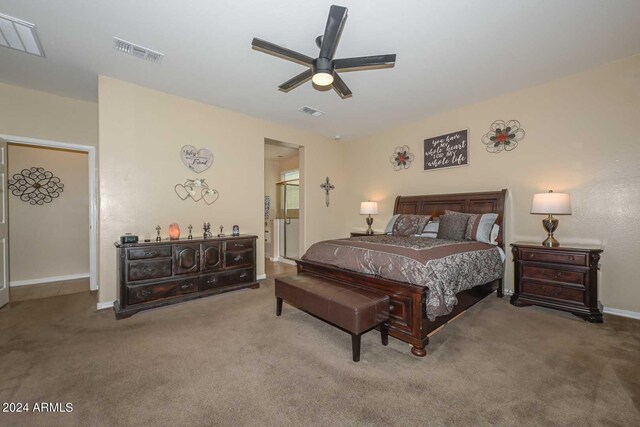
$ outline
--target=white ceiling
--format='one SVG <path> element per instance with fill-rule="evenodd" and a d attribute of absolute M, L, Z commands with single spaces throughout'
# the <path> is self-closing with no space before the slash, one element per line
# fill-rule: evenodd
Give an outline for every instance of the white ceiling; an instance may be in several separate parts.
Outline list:
<path fill-rule="evenodd" d="M 299 155 L 299 149 L 290 147 L 276 141 L 270 140 L 265 140 L 265 160 L 281 160 L 290 158 Z"/>
<path fill-rule="evenodd" d="M 640 0 L 447 0 L 313 0 L 225 0 L 161 0 L 153 1 L 131 0 L 90 1 L 82 0 L 0 0 L 0 12 L 36 24 L 47 58 L 39 58 L 0 47 L 0 81 L 92 101 L 96 101 L 98 73 L 252 115 L 310 130 L 331 137 L 339 134 L 344 139 L 355 138 L 410 121 L 584 70 L 607 62 L 640 53 Z M 343 101 L 333 91 L 319 92 L 308 83 L 287 94 L 277 91 L 277 86 L 303 70 L 302 66 L 252 50 L 249 43 L 256 36 L 315 57 L 318 51 L 313 40 L 323 32 L 331 3 L 349 7 L 349 16 L 335 57 L 398 53 L 396 68 L 342 74 L 355 95 Z M 116 52 L 112 47 L 113 35 L 167 54 L 160 66 Z M 327 113 L 317 119 L 296 111 L 305 104 Z"/>

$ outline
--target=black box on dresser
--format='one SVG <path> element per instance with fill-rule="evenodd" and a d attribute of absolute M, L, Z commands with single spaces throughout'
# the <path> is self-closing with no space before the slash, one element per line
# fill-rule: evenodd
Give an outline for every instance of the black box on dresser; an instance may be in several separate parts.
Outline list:
<path fill-rule="evenodd" d="M 516 306 L 536 305 L 566 311 L 571 313 L 589 322 L 598 323 L 603 322 L 601 305 L 598 300 L 598 273 L 600 257 L 603 251 L 601 247 L 587 245 L 575 246 L 546 247 L 535 243 L 518 242 L 511 244 L 514 263 L 514 293 L 511 298 L 511 303 Z"/>
<path fill-rule="evenodd" d="M 239 289 L 260 287 L 256 277 L 256 235 L 241 235 L 206 239 L 187 239 L 125 244 L 115 243 L 118 254 L 118 299 L 114 304 L 115 319 L 126 318 L 140 311 Z"/>

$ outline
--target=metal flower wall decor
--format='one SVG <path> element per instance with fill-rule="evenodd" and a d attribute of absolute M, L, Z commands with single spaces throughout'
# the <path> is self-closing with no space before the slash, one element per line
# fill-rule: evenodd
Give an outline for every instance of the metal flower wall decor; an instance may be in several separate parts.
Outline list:
<path fill-rule="evenodd" d="M 13 179 L 9 180 L 8 187 L 13 195 L 19 197 L 22 201 L 30 203 L 32 205 L 42 205 L 46 203 L 50 203 L 63 192 L 64 184 L 62 184 L 60 178 L 54 176 L 52 172 L 48 171 L 40 167 L 32 167 L 29 169 L 24 169 L 18 174 L 13 174 Z"/>
<path fill-rule="evenodd" d="M 510 151 L 516 148 L 518 144 L 525 136 L 525 131 L 521 127 L 519 120 L 510 120 L 506 122 L 502 120 L 497 120 L 492 123 L 489 131 L 482 138 L 482 143 L 487 146 L 487 151 L 491 153 L 501 153 L 503 150 Z"/>
<path fill-rule="evenodd" d="M 395 147 L 394 153 L 390 156 L 390 161 L 393 165 L 395 171 L 398 171 L 402 169 L 408 169 L 414 159 L 414 154 L 410 152 L 410 148 L 406 145 L 402 146 Z"/>

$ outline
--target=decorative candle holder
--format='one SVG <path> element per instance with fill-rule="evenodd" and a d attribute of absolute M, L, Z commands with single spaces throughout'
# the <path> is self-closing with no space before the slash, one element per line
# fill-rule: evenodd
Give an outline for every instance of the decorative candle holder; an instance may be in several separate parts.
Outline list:
<path fill-rule="evenodd" d="M 156 241 L 159 242 L 162 240 L 160 234 L 161 228 L 158 224 L 156 228 L 157 234 Z"/>
<path fill-rule="evenodd" d="M 193 238 L 192 234 L 192 230 L 193 228 L 191 224 L 190 223 L 188 227 L 189 233 L 187 239 L 190 240 L 194 239 Z"/>
<path fill-rule="evenodd" d="M 169 227 L 169 236 L 171 240 L 178 240 L 180 236 L 180 229 L 178 224 L 176 223 L 172 223 Z"/>

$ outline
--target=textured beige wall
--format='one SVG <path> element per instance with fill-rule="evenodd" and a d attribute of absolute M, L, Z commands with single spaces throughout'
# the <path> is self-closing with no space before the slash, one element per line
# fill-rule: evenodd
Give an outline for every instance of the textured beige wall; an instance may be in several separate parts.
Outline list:
<path fill-rule="evenodd" d="M 13 145 L 9 145 L 8 152 L 9 178 L 23 170 L 32 167 L 42 167 L 61 179 L 64 189 L 60 196 L 49 203 L 38 207 L 22 201 L 9 193 L 10 277 L 11 282 L 80 274 L 89 274 L 89 198 L 87 153 Z"/>
<path fill-rule="evenodd" d="M 86 145 L 97 146 L 98 138 L 98 104 L 74 99 L 0 83 L 0 134 L 4 134 Z"/>
<path fill-rule="evenodd" d="M 125 232 L 138 233 L 142 236 L 153 236 L 155 224 L 161 224 L 165 236 L 170 222 L 178 222 L 184 232 L 189 222 L 195 226 L 196 235 L 200 235 L 202 221 L 210 221 L 215 232 L 219 224 L 224 224 L 227 233 L 233 224 L 239 224 L 242 233 L 258 234 L 260 243 L 264 241 L 263 203 L 264 197 L 264 137 L 305 146 L 302 151 L 307 158 L 305 175 L 307 220 L 305 224 L 307 246 L 315 241 L 342 236 L 344 232 L 344 198 L 347 186 L 341 161 L 343 146 L 339 143 L 292 128 L 105 77 L 99 77 L 99 128 L 100 151 L 99 161 L 101 206 L 100 213 L 100 303 L 116 300 L 116 252 L 112 244 Z M 179 200 L 174 191 L 174 185 L 196 176 L 201 177 L 220 192 L 220 199 L 212 205 Z M 190 172 L 180 161 L 179 152 L 183 144 L 211 148 L 215 158 L 212 168 L 198 175 Z M 338 188 L 333 192 L 331 208 L 324 207 L 324 194 L 319 186 L 328 174 Z M 264 245 L 258 244 L 258 274 L 264 274 Z"/>
<path fill-rule="evenodd" d="M 572 193 L 573 215 L 561 217 L 556 236 L 561 243 L 582 242 L 601 243 L 604 247 L 601 275 L 601 300 L 606 307 L 640 312 L 640 295 L 635 265 L 640 258 L 640 223 L 638 219 L 640 208 L 640 55 L 589 71 L 399 127 L 358 141 L 345 142 L 346 158 L 357 159 L 358 167 L 349 169 L 347 219 L 349 229 L 361 229 L 364 221 L 358 214 L 358 202 L 369 199 L 379 201 L 380 213 L 375 220 L 375 228 L 382 229 L 392 213 L 395 195 L 429 194 L 509 189 L 507 242 L 519 240 L 541 241 L 545 236 L 541 224 L 542 216 L 529 214 L 532 194 L 550 189 Z M 469 166 L 428 172 L 421 171 L 422 147 L 424 138 L 469 128 L 470 149 Z M 499 119 L 518 119 L 527 135 L 514 151 L 497 154 L 488 153 L 480 140 L 493 121 Z M 389 162 L 393 147 L 408 144 L 417 158 L 411 169 L 394 172 Z M 507 286 L 512 289 L 513 273 L 509 252 L 507 278 Z"/>

